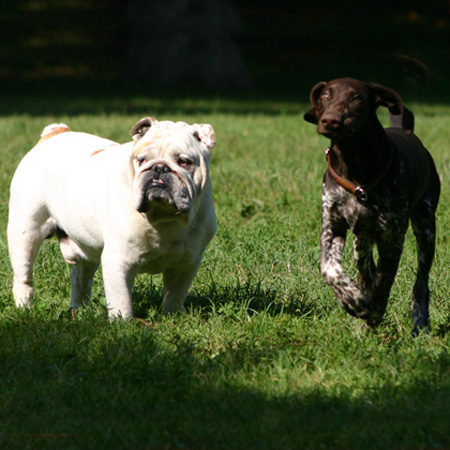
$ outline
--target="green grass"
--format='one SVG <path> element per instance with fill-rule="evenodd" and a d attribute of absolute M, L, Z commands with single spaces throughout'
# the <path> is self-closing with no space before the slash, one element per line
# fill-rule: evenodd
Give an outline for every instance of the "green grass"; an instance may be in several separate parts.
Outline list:
<path fill-rule="evenodd" d="M 17 97 L 11 105 L 2 107 L 0 122 L 0 197 L 0 447 L 13 449 L 106 448 L 270 449 L 329 448 L 379 449 L 392 448 L 441 448 L 450 446 L 450 312 L 449 291 L 450 159 L 449 152 L 450 106 L 443 104 L 408 104 L 416 114 L 417 133 L 435 156 L 443 187 L 438 214 L 438 242 L 436 259 L 431 274 L 431 334 L 411 339 L 410 294 L 415 274 L 415 244 L 410 231 L 385 319 L 378 329 L 369 333 L 338 306 L 330 289 L 323 283 L 319 271 L 320 196 L 326 140 L 301 118 L 308 105 L 284 98 L 273 101 L 216 97 L 168 99 L 167 103 L 153 97 L 91 101 L 87 98 L 67 99 L 66 109 L 60 97 Z M 62 259 L 56 241 L 46 241 L 35 266 L 35 306 L 29 310 L 16 310 L 11 293 L 11 275 L 5 234 L 9 183 L 19 160 L 36 141 L 43 127 L 53 121 L 66 121 L 73 129 L 95 133 L 121 141 L 128 140 L 128 129 L 142 116 L 151 114 L 158 118 L 212 123 L 218 136 L 211 167 L 219 231 L 207 251 L 186 303 L 186 314 L 163 318 L 158 311 L 161 298 L 161 277 L 139 276 L 134 291 L 137 321 L 108 323 L 100 272 L 96 277 L 92 303 L 72 321 L 66 312 L 70 296 L 69 269 Z M 345 265 L 353 274 L 349 241 L 345 255 Z"/>

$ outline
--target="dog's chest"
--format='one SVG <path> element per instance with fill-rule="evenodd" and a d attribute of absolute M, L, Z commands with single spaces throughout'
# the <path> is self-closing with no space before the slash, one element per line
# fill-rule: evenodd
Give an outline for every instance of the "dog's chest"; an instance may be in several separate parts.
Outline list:
<path fill-rule="evenodd" d="M 337 206 L 337 209 L 342 217 L 343 217 L 351 230 L 356 233 L 372 233 L 376 230 L 382 230 L 384 221 L 384 215 L 378 210 L 362 205 L 355 197 L 351 196 L 347 201 Z"/>
<path fill-rule="evenodd" d="M 134 264 L 137 268 L 139 272 L 154 273 L 159 273 L 175 265 L 182 264 L 191 259 L 189 248 L 185 239 L 163 239 L 159 236 L 153 236 L 153 239 L 142 239 L 139 246 L 134 253 Z"/>
<path fill-rule="evenodd" d="M 348 228 L 358 235 L 368 235 L 372 236 L 386 232 L 396 221 L 399 215 L 397 210 L 391 203 L 391 199 L 375 202 L 361 203 L 354 195 L 347 192 L 342 189 L 328 189 L 325 187 L 322 200 L 323 210 L 323 214 L 328 215 L 331 223 L 338 223 L 344 221 Z"/>

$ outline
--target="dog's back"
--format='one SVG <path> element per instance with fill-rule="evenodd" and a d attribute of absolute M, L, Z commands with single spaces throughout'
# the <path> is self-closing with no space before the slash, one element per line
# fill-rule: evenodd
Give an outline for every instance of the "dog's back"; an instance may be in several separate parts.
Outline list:
<path fill-rule="evenodd" d="M 424 146 L 420 140 L 414 133 L 415 118 L 413 113 L 409 109 L 403 105 L 401 114 L 394 115 L 389 111 L 390 128 L 385 129 L 387 136 L 395 145 L 399 153 L 399 156 L 405 164 L 404 166 L 405 174 L 399 174 L 407 178 L 407 182 L 412 187 L 410 191 L 410 204 L 414 205 L 422 196 L 427 189 L 431 190 L 432 207 L 435 212 L 440 194 L 440 183 L 434 161 L 430 153 Z"/>

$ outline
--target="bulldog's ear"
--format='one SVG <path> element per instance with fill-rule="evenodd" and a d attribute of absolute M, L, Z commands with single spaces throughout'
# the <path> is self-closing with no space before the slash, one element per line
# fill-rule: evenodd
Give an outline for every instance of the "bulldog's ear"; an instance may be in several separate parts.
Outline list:
<path fill-rule="evenodd" d="M 318 104 L 318 100 L 326 84 L 327 83 L 323 81 L 316 84 L 312 89 L 310 93 L 310 101 L 313 106 L 308 112 L 304 114 L 304 120 L 314 124 L 318 124 L 319 116 Z"/>
<path fill-rule="evenodd" d="M 374 100 L 376 106 L 384 106 L 388 108 L 390 113 L 394 115 L 398 115 L 402 113 L 403 109 L 403 103 L 400 95 L 391 89 L 375 83 L 367 83 L 372 92 Z"/>
<path fill-rule="evenodd" d="M 158 121 L 152 117 L 145 117 L 138 121 L 131 129 L 129 133 L 132 136 L 133 140 L 137 140 L 141 138 L 147 133 L 151 126 L 155 124 Z"/>
<path fill-rule="evenodd" d="M 216 140 L 216 136 L 213 127 L 209 124 L 192 124 L 194 130 L 193 134 L 196 139 L 201 142 L 210 150 L 215 146 Z"/>

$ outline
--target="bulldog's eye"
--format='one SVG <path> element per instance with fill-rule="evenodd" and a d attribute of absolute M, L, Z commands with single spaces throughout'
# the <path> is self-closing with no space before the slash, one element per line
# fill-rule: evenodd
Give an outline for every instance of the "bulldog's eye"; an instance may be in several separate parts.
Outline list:
<path fill-rule="evenodd" d="M 192 160 L 190 158 L 186 157 L 182 156 L 184 157 L 179 157 L 177 161 L 177 164 L 181 167 L 185 168 L 189 168 L 192 164 Z"/>
<path fill-rule="evenodd" d="M 140 166 L 146 162 L 146 159 L 144 155 L 138 155 L 136 158 L 136 159 L 138 166 Z"/>

